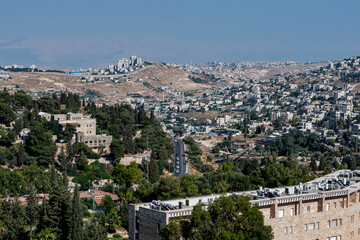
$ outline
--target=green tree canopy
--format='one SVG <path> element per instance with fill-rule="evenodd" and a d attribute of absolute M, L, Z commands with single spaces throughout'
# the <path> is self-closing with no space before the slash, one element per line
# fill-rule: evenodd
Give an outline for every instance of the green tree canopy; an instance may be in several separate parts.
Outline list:
<path fill-rule="evenodd" d="M 121 158 L 124 157 L 124 149 L 122 141 L 119 139 L 113 139 L 111 144 L 110 147 L 111 152 L 115 159 L 117 163 L 119 163 Z"/>
<path fill-rule="evenodd" d="M 9 124 L 16 119 L 16 117 L 15 113 L 12 109 L 9 104 L 5 103 L 0 103 L 0 123 L 5 124 Z"/>
<path fill-rule="evenodd" d="M 221 197 L 208 206 L 208 211 L 204 210 L 201 204 L 195 206 L 191 215 L 190 220 L 180 220 L 180 222 L 175 222 L 166 227 L 162 231 L 162 236 L 166 239 L 179 239 L 174 237 L 180 236 L 186 239 L 196 240 L 200 239 L 215 240 L 225 239 L 232 240 L 245 240 L 249 239 L 256 240 L 268 240 L 273 239 L 272 227 L 264 225 L 264 218 L 261 212 L 256 207 L 252 207 L 247 197 L 234 195 L 227 197 Z"/>
<path fill-rule="evenodd" d="M 47 166 L 51 163 L 53 162 L 55 153 L 56 153 L 57 149 L 57 147 L 55 143 L 52 139 L 52 134 L 48 131 L 47 131 L 38 123 L 36 123 L 32 128 L 25 148 L 28 153 L 32 156 L 36 157 L 39 164 L 42 165 Z"/>

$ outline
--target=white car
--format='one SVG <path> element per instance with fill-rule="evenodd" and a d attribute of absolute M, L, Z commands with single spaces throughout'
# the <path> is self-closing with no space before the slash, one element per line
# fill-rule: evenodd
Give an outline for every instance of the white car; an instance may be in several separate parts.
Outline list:
<path fill-rule="evenodd" d="M 179 169 L 176 169 L 176 173 L 179 173 Z"/>

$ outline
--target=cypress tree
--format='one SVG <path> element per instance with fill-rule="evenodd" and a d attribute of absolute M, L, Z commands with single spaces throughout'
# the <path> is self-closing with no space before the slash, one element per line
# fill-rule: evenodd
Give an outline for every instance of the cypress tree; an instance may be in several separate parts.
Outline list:
<path fill-rule="evenodd" d="M 337 169 L 339 168 L 339 164 L 336 159 L 333 161 L 333 166 L 336 170 Z"/>
<path fill-rule="evenodd" d="M 65 185 L 60 186 L 56 180 L 56 175 L 54 167 L 52 165 L 51 172 L 51 177 L 50 181 L 51 185 L 50 195 L 49 197 L 48 206 L 44 209 L 43 216 L 46 220 L 40 229 L 41 230 L 48 229 L 52 232 L 56 234 L 57 239 L 64 240 L 70 239 L 71 223 L 71 197 L 69 191 L 67 190 L 66 175 L 63 180 Z"/>
<path fill-rule="evenodd" d="M 351 156 L 350 162 L 350 166 L 351 170 L 356 170 L 357 169 L 357 165 L 356 161 L 355 156 Z"/>
<path fill-rule="evenodd" d="M 73 144 L 72 146 L 71 142 L 68 142 L 66 146 L 66 166 L 68 163 L 72 163 L 74 157 L 74 153 Z"/>
<path fill-rule="evenodd" d="M 100 216 L 95 216 L 91 221 L 91 222 L 88 226 L 86 232 L 86 238 L 84 239 L 91 240 L 105 240 L 109 239 L 107 237 L 106 230 L 104 225 L 104 221 L 102 220 Z"/>
<path fill-rule="evenodd" d="M 52 189 L 56 187 L 57 187 L 58 183 L 57 185 L 56 174 L 55 170 L 54 165 L 52 165 L 50 171 L 50 185 Z"/>
<path fill-rule="evenodd" d="M 79 191 L 79 190 L 77 183 L 75 187 L 74 194 L 72 204 L 72 220 L 71 239 L 74 240 L 82 240 L 83 238 L 83 227 L 82 212 L 82 208 L 80 200 Z"/>
<path fill-rule="evenodd" d="M 320 160 L 319 166 L 318 169 L 319 171 L 323 171 L 325 168 L 325 160 L 323 156 L 322 156 Z"/>
<path fill-rule="evenodd" d="M 26 216 L 27 223 L 29 226 L 29 236 L 30 240 L 33 238 L 33 229 L 36 225 L 37 220 L 38 222 L 39 213 L 39 209 L 36 196 L 36 189 L 33 187 L 30 188 L 30 193 L 27 197 Z"/>
<path fill-rule="evenodd" d="M 40 210 L 40 215 L 39 224 L 37 228 L 37 229 L 39 232 L 43 230 L 48 229 L 51 227 L 51 222 L 49 217 L 48 208 L 49 208 L 48 204 L 48 200 L 44 199 L 43 203 Z"/>
<path fill-rule="evenodd" d="M 317 166 L 316 161 L 314 156 L 312 154 L 311 158 L 310 167 L 312 170 L 312 171 L 316 171 L 317 170 Z"/>
<path fill-rule="evenodd" d="M 66 157 L 64 152 L 64 148 L 62 147 L 58 156 L 58 160 L 60 164 L 61 171 L 65 171 L 66 170 L 67 160 L 66 162 Z"/>
<path fill-rule="evenodd" d="M 20 167 L 25 163 L 27 158 L 25 152 L 24 147 L 22 143 L 21 142 L 17 153 L 17 166 Z"/>
<path fill-rule="evenodd" d="M 150 161 L 149 172 L 149 179 L 151 183 L 154 183 L 158 181 L 160 176 L 159 174 L 159 170 L 158 165 L 155 159 L 151 159 Z"/>

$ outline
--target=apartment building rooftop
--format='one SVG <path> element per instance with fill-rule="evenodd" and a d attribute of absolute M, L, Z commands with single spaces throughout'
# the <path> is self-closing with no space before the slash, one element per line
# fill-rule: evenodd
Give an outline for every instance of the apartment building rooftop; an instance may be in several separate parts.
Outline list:
<path fill-rule="evenodd" d="M 258 190 L 216 194 L 163 201 L 154 200 L 148 203 L 132 204 L 129 207 L 129 239 L 153 239 L 160 240 L 159 229 L 169 223 L 170 219 L 187 218 L 191 215 L 194 206 L 200 203 L 204 205 L 202 209 L 207 209 L 208 205 L 217 199 L 222 196 L 238 195 L 249 196 L 251 205 L 258 206 L 259 210 L 263 213 L 265 225 L 270 225 L 273 229 L 275 239 L 294 239 L 298 240 L 313 239 L 346 239 L 352 239 L 355 235 L 356 226 L 354 225 L 355 213 L 359 212 L 359 222 L 360 220 L 360 204 L 358 204 L 360 197 L 360 171 L 341 170 L 322 177 L 320 177 L 311 181 L 293 186 L 274 188 L 259 188 Z"/>
<path fill-rule="evenodd" d="M 260 188 L 256 190 L 244 191 L 221 194 L 214 194 L 202 196 L 162 201 L 157 200 L 147 203 L 136 204 L 138 207 L 150 209 L 157 211 L 161 211 L 165 212 L 172 211 L 179 209 L 191 209 L 196 205 L 200 203 L 206 206 L 213 202 L 215 200 L 222 196 L 228 196 L 232 195 L 247 196 L 250 198 L 251 203 L 261 206 L 270 205 L 277 199 L 279 201 L 298 201 L 299 197 L 305 199 L 312 198 L 310 199 L 319 198 L 324 194 L 327 196 L 344 195 L 356 191 L 360 188 L 360 171 L 356 170 L 355 171 L 347 170 L 340 170 L 335 172 L 315 179 L 305 183 L 299 183 L 298 185 L 273 188 Z"/>

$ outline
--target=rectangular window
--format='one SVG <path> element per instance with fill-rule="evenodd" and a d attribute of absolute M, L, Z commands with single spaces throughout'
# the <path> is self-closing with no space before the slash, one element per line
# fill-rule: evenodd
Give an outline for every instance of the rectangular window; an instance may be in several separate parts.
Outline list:
<path fill-rule="evenodd" d="M 331 240 L 337 240 L 337 236 L 333 236 L 332 235 Z"/>
<path fill-rule="evenodd" d="M 340 207 L 343 207 L 342 201 L 340 201 L 339 204 Z"/>
<path fill-rule="evenodd" d="M 310 231 L 315 229 L 315 223 L 309 223 L 308 228 L 309 232 Z"/>
<path fill-rule="evenodd" d="M 327 222 L 327 226 L 329 229 L 330 225 L 330 220 L 328 220 Z"/>
<path fill-rule="evenodd" d="M 294 214 L 294 208 L 291 208 L 290 211 L 290 216 L 293 216 Z"/>
<path fill-rule="evenodd" d="M 289 233 L 292 234 L 293 230 L 293 226 L 290 226 L 289 229 Z"/>
<path fill-rule="evenodd" d="M 286 227 L 284 227 L 284 233 L 287 234 L 288 230 L 288 228 Z"/>
<path fill-rule="evenodd" d="M 336 202 L 333 203 L 333 208 L 336 208 Z"/>
<path fill-rule="evenodd" d="M 338 226 L 337 225 L 337 219 L 333 219 L 331 222 L 331 226 L 334 227 Z"/>
<path fill-rule="evenodd" d="M 307 231 L 307 224 L 304 225 L 304 230 Z"/>
<path fill-rule="evenodd" d="M 339 226 L 342 226 L 342 218 L 341 218 L 337 221 L 339 221 Z"/>
<path fill-rule="evenodd" d="M 307 212 L 310 212 L 311 210 L 311 206 L 307 206 Z"/>
<path fill-rule="evenodd" d="M 280 219 L 282 217 L 284 217 L 284 209 L 280 209 L 279 211 L 279 215 Z"/>
<path fill-rule="evenodd" d="M 330 204 L 328 202 L 326 205 L 326 211 L 329 211 L 330 209 Z"/>
<path fill-rule="evenodd" d="M 317 229 L 318 231 L 319 227 L 319 222 L 316 222 L 315 225 L 315 229 Z"/>
<path fill-rule="evenodd" d="M 337 239 L 337 240 L 341 240 L 341 235 L 339 235 Z"/>
<path fill-rule="evenodd" d="M 354 215 L 352 215 L 351 218 L 351 223 L 355 222 L 354 221 Z"/>

